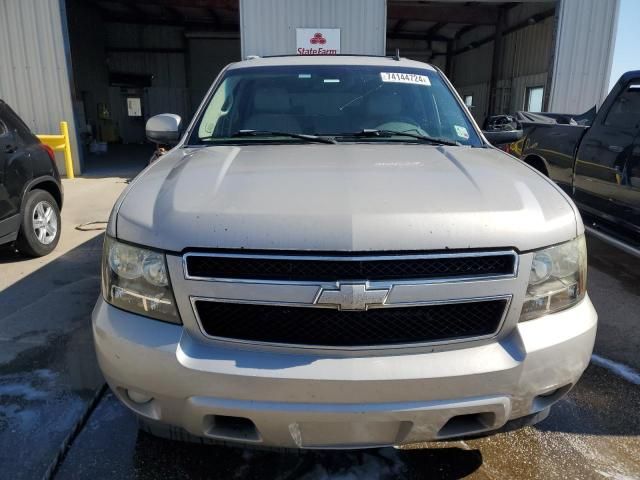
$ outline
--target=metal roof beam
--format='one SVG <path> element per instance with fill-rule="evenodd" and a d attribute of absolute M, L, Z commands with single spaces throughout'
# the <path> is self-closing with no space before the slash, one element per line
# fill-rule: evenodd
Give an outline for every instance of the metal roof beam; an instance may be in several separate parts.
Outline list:
<path fill-rule="evenodd" d="M 555 8 L 534 15 L 531 17 L 519 23 L 504 29 L 503 35 L 507 35 L 540 22 L 555 15 Z M 465 52 L 491 42 L 495 40 L 493 35 L 471 43 L 470 44 L 455 51 L 454 55 Z"/>
<path fill-rule="evenodd" d="M 447 25 L 447 22 L 440 22 L 436 23 L 428 29 L 425 33 L 425 37 L 428 39 L 434 36 L 443 28 Z"/>
<path fill-rule="evenodd" d="M 419 21 L 429 21 L 439 23 L 455 23 L 477 25 L 496 25 L 498 18 L 498 8 L 494 6 L 482 5 L 478 6 L 456 5 L 396 5 L 390 4 L 388 7 L 388 18 L 397 19 L 407 19 Z"/>
<path fill-rule="evenodd" d="M 213 28 L 219 32 L 228 32 L 239 33 L 239 28 L 238 24 L 228 24 L 222 25 L 216 24 L 214 19 L 210 18 L 197 18 L 189 19 L 183 22 L 174 19 L 158 18 L 134 19 L 129 16 L 121 15 L 103 14 L 103 20 L 107 23 L 137 24 L 140 25 L 153 25 L 168 26 L 183 27 L 187 29 L 192 29 Z"/>
<path fill-rule="evenodd" d="M 212 8 L 232 10 L 238 10 L 239 0 L 99 0 L 103 3 L 136 4 L 141 4 L 163 6 L 183 7 L 202 8 Z"/>
<path fill-rule="evenodd" d="M 507 35 L 535 24 L 555 15 L 555 9 L 551 9 L 535 15 L 517 24 L 503 30 L 503 35 Z M 454 51 L 453 54 L 454 56 L 468 51 L 493 41 L 495 37 L 492 35 L 481 39 Z M 435 53 L 434 56 L 443 55 L 443 53 Z M 456 35 L 456 36 L 460 35 L 460 31 Z"/>
<path fill-rule="evenodd" d="M 472 31 L 478 27 L 477 25 L 467 25 L 456 32 L 455 37 L 456 40 L 460 39 L 462 36 Z"/>
<path fill-rule="evenodd" d="M 442 35 L 432 35 L 428 38 L 424 33 L 416 32 L 401 32 L 395 33 L 390 31 L 387 36 L 388 39 L 401 39 L 416 40 L 431 41 L 446 42 L 451 39 Z"/>
<path fill-rule="evenodd" d="M 394 26 L 392 31 L 394 32 L 392 33 L 399 33 L 402 29 L 408 22 L 410 20 L 406 19 L 399 19 Z"/>

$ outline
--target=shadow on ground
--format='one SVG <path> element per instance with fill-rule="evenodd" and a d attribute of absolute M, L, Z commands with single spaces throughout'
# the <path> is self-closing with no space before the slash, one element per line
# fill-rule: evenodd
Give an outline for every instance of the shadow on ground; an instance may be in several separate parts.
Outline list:
<path fill-rule="evenodd" d="M 633 471 L 640 446 L 640 420 L 636 412 L 640 401 L 640 389 L 600 367 L 591 366 L 568 398 L 558 403 L 549 418 L 535 427 L 468 442 L 431 444 L 415 450 L 377 449 L 347 452 L 284 453 L 189 444 L 161 440 L 138 432 L 135 417 L 109 393 L 105 395 L 74 442 L 56 477 L 64 479 L 124 478 L 147 479 L 179 478 L 316 479 L 334 478 L 351 479 L 458 479 L 469 475 L 498 478 L 588 478 L 595 465 L 612 475 Z M 0 295 L 0 464 L 3 478 L 39 478 L 58 452 L 59 447 L 103 381 L 95 360 L 90 327 L 90 313 L 99 291 L 99 261 L 103 235 L 98 235 L 6 288 Z M 629 259 L 601 249 L 595 242 L 590 247 L 592 268 L 589 288 L 600 311 L 601 329 L 613 330 L 620 325 L 620 335 L 599 344 L 601 354 L 612 358 L 623 346 L 637 341 L 638 335 L 629 319 L 637 318 L 638 297 L 631 281 L 619 271 Z M 6 248 L 0 252 L 0 264 L 23 260 Z"/>
<path fill-rule="evenodd" d="M 635 437 L 638 447 L 640 447 L 640 418 L 634 405 L 640 405 L 640 387 L 636 386 L 617 376 L 605 369 L 595 365 L 591 365 L 570 395 L 555 405 L 550 416 L 544 421 L 534 426 L 537 430 L 545 432 L 558 432 L 590 435 Z M 627 415 L 623 412 L 634 412 Z"/>
<path fill-rule="evenodd" d="M 0 292 L 0 453 L 1 477 L 16 479 L 40 478 L 57 454 L 61 444 L 84 411 L 95 392 L 104 382 L 97 366 L 91 335 L 90 314 L 99 292 L 99 262 L 103 235 L 99 235 L 46 264 Z M 24 259 L 7 247 L 0 251 L 0 263 L 19 262 Z"/>
<path fill-rule="evenodd" d="M 254 450 L 233 447 L 192 444 L 159 439 L 138 431 L 136 419 L 109 392 L 95 411 L 56 475 L 57 479 L 111 478 L 158 479 L 227 479 L 231 478 L 254 479 L 320 479 L 331 478 L 354 479 L 461 479 L 480 468 L 483 460 L 479 450 L 450 446 L 415 450 L 373 449 L 346 452 L 314 451 L 303 453 Z"/>
<path fill-rule="evenodd" d="M 117 478 L 136 479 L 225 479 L 229 478 L 256 479 L 294 479 L 319 480 L 332 478 L 347 479 L 461 479 L 473 474 L 473 478 L 587 478 L 596 465 L 610 463 L 626 472 L 634 470 L 633 456 L 640 446 L 636 415 L 624 416 L 620 412 L 631 412 L 638 399 L 636 394 L 625 394 L 628 385 L 605 370 L 591 366 L 583 380 L 567 398 L 558 403 L 547 420 L 533 427 L 464 442 L 444 442 L 415 445 L 399 450 L 390 448 L 353 451 L 312 451 L 297 453 L 258 450 L 177 442 L 159 439 L 138 431 L 136 418 L 110 393 L 104 397 L 66 457 L 55 478 L 64 479 Z M 608 388 L 612 388 L 611 397 L 603 394 Z"/>
<path fill-rule="evenodd" d="M 148 144 L 109 144 L 107 153 L 99 154 L 86 154 L 82 176 L 89 178 L 97 178 L 118 177 L 132 179 L 145 168 L 146 168 L 155 149 L 154 145 Z"/>

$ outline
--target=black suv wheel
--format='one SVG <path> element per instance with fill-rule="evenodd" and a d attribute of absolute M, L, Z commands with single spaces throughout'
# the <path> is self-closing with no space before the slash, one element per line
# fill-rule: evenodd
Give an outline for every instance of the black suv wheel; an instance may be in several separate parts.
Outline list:
<path fill-rule="evenodd" d="M 61 219 L 58 205 L 54 198 L 47 192 L 43 190 L 33 190 L 27 194 L 25 202 L 20 231 L 16 242 L 16 246 L 19 251 L 29 256 L 38 257 L 46 255 L 54 249 L 59 241 L 61 229 Z"/>

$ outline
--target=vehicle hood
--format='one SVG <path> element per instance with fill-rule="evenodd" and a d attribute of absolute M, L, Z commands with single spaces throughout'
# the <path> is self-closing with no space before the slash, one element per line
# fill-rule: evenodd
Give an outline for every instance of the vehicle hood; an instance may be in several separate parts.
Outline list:
<path fill-rule="evenodd" d="M 524 251 L 565 241 L 576 236 L 578 228 L 573 204 L 555 185 L 519 161 L 495 149 L 404 144 L 352 144 L 334 145 L 333 144 L 224 146 L 174 149 L 140 174 L 128 188 L 114 217 L 117 237 L 135 243 L 172 251 L 198 247 L 207 248 L 349 251 L 423 250 L 511 247 Z"/>

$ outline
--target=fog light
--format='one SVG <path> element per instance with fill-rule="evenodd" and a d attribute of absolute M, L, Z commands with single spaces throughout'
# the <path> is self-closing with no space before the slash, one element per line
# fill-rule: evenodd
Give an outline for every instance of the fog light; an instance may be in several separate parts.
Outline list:
<path fill-rule="evenodd" d="M 150 396 L 133 390 L 127 390 L 127 395 L 129 399 L 138 404 L 144 404 L 149 402 L 154 398 Z"/>

